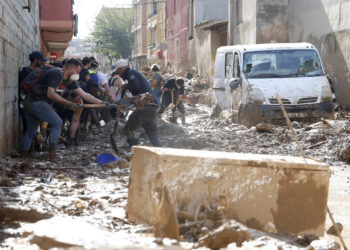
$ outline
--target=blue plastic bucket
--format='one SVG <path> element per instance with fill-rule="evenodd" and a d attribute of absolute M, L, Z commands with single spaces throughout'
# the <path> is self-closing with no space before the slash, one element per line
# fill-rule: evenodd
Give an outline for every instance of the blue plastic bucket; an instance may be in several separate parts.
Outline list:
<path fill-rule="evenodd" d="M 98 155 L 97 156 L 97 163 L 101 164 L 102 165 L 113 162 L 118 160 L 118 157 L 112 153 L 102 153 Z"/>

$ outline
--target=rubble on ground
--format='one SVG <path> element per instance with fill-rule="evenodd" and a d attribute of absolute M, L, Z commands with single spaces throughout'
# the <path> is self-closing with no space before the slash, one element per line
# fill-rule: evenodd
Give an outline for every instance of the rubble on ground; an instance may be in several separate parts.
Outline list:
<path fill-rule="evenodd" d="M 179 230 L 178 240 L 154 238 L 153 225 L 136 225 L 128 220 L 125 213 L 127 201 L 130 169 L 127 162 L 130 157 L 129 149 L 122 131 L 124 121 L 121 121 L 116 139 L 121 158 L 125 160 L 119 166 L 116 162 L 112 167 L 101 166 L 95 162 L 98 154 L 111 150 L 109 135 L 113 128 L 114 123 L 108 123 L 103 127 L 96 127 L 87 135 L 79 146 L 66 149 L 64 145 L 59 145 L 59 163 L 52 163 L 45 160 L 45 152 L 35 152 L 31 158 L 22 159 L 14 155 L 0 159 L 0 212 L 11 211 L 10 216 L 3 216 L 0 225 L 0 247 L 17 249 L 26 248 L 38 249 L 45 234 L 41 234 L 32 227 L 63 217 L 63 221 L 80 219 L 71 224 L 85 222 L 106 237 L 112 236 L 125 244 L 122 249 L 190 249 L 195 247 L 199 239 L 214 232 L 228 221 L 220 215 L 218 210 L 211 211 L 211 219 L 201 225 L 201 210 L 196 218 L 180 209 L 177 213 Z M 217 117 L 210 117 L 214 108 L 198 104 L 186 104 L 187 114 L 187 126 L 168 123 L 166 115 L 159 123 L 159 134 L 163 145 L 167 147 L 243 153 L 270 154 L 300 156 L 297 146 L 293 140 L 289 131 L 285 126 L 272 126 L 274 133 L 259 133 L 255 127 L 248 129 L 244 126 L 233 123 L 230 113 L 223 111 Z M 342 223 L 345 240 L 349 246 L 350 227 L 349 216 L 350 170 L 345 161 L 347 157 L 338 158 L 341 151 L 349 147 L 350 135 L 350 122 L 344 118 L 343 120 L 325 120 L 311 124 L 299 122 L 293 122 L 294 129 L 306 154 L 329 165 L 332 172 L 330 181 L 329 200 L 328 204 L 336 217 L 336 221 Z M 269 234 L 249 228 L 250 240 L 243 241 L 240 247 L 238 243 L 230 242 L 225 249 L 340 249 L 333 235 L 318 238 L 314 236 L 304 236 L 294 237 L 277 234 Z M 67 241 L 54 235 L 47 235 L 57 242 L 87 248 L 91 237 L 87 239 L 77 232 L 75 241 Z M 150 145 L 146 135 L 141 129 L 137 134 L 145 146 Z M 327 218 L 326 229 L 332 225 Z M 121 247 L 112 242 L 110 246 L 116 248 Z M 34 218 L 28 222 L 28 217 Z M 50 233 L 49 229 L 43 233 Z M 69 237 L 73 238 L 73 232 Z"/>

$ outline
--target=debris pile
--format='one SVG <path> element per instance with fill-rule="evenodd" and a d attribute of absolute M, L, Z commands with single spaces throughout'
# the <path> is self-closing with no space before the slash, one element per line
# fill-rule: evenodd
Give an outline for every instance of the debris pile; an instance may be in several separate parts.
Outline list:
<path fill-rule="evenodd" d="M 125 211 L 127 203 L 130 168 L 129 164 L 130 154 L 122 130 L 124 121 L 122 121 L 116 138 L 120 162 L 102 166 L 96 163 L 97 154 L 111 150 L 109 135 L 113 128 L 113 123 L 108 123 L 103 127 L 97 127 L 85 137 L 82 145 L 67 150 L 63 144 L 59 146 L 59 163 L 46 162 L 42 153 L 37 152 L 27 159 L 21 159 L 15 156 L 0 159 L 0 217 L 2 222 L 0 226 L 0 247 L 18 249 L 41 246 L 45 250 L 44 239 L 51 239 L 46 247 L 63 247 L 58 244 L 68 244 L 79 248 L 100 247 L 102 242 L 91 243 L 91 236 L 74 232 L 67 236 L 69 227 L 83 223 L 85 228 L 92 228 L 108 243 L 102 247 L 118 249 L 190 249 L 202 245 L 208 247 L 223 247 L 233 249 L 339 249 L 339 245 L 333 236 L 319 237 L 302 235 L 298 237 L 292 237 L 279 234 L 269 234 L 249 228 L 229 219 L 222 215 L 228 200 L 211 190 L 213 196 L 211 204 L 204 203 L 189 212 L 181 206 L 169 213 L 162 213 L 169 219 L 169 228 L 178 225 L 178 234 L 171 232 L 176 240 L 155 238 L 154 234 L 158 229 L 153 230 L 154 222 L 144 225 L 135 225 L 127 219 Z M 298 156 L 298 149 L 287 127 L 270 125 L 271 131 L 257 131 L 258 127 L 249 128 L 233 123 L 229 113 L 222 111 L 215 117 L 211 117 L 212 107 L 198 104 L 186 104 L 188 117 L 186 126 L 168 123 L 166 119 L 159 121 L 159 132 L 162 143 L 165 147 L 195 149 L 242 153 L 272 154 Z M 293 122 L 296 134 L 307 155 L 327 163 L 332 171 L 328 203 L 337 221 L 343 225 L 342 233 L 349 246 L 350 225 L 349 220 L 350 169 L 345 162 L 347 154 L 343 154 L 343 158 L 338 158 L 344 149 L 348 149 L 350 138 L 350 122 L 346 120 L 326 120 L 311 124 Z M 159 211 L 165 211 L 174 198 L 170 185 L 166 187 L 161 186 L 153 200 Z M 206 201 L 210 200 L 209 195 L 210 185 L 215 185 L 216 175 L 214 171 L 205 171 L 200 177 L 207 180 L 205 184 Z M 50 225 L 58 226 L 62 221 L 66 230 L 55 230 L 62 235 L 51 234 Z M 142 130 L 137 133 L 143 145 L 149 146 L 147 136 Z M 167 231 L 167 226 L 159 223 L 159 231 Z M 47 229 L 43 235 L 37 230 L 39 226 Z M 162 195 L 164 188 L 168 188 L 170 195 Z M 327 219 L 326 228 L 330 228 L 331 224 Z M 158 222 L 165 221 L 159 217 Z"/>

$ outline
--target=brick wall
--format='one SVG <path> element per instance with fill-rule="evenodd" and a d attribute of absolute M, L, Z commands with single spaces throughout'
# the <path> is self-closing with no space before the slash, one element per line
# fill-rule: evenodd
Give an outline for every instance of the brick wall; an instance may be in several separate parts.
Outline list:
<path fill-rule="evenodd" d="M 38 0 L 1 0 L 0 3 L 0 157 L 9 154 L 15 150 L 20 139 L 19 124 L 19 117 L 17 105 L 18 97 L 18 73 L 19 67 L 29 65 L 28 55 L 34 50 L 38 49 L 39 45 L 39 40 L 38 29 L 39 23 Z M 23 9 L 29 2 L 32 11 Z"/>

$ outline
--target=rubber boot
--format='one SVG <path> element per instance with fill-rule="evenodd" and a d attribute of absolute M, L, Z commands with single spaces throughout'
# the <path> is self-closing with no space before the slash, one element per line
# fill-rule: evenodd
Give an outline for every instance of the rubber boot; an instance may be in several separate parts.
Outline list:
<path fill-rule="evenodd" d="M 181 120 L 183 125 L 187 124 L 186 123 L 186 121 L 185 116 L 182 116 Z"/>
<path fill-rule="evenodd" d="M 131 138 L 127 139 L 127 141 L 130 147 L 135 146 L 140 144 L 140 142 L 138 138 Z"/>
<path fill-rule="evenodd" d="M 19 153 L 19 157 L 23 159 L 26 158 L 28 158 L 30 156 L 28 151 L 20 150 Z"/>
<path fill-rule="evenodd" d="M 52 145 L 50 145 L 49 148 L 49 161 L 53 162 L 57 162 L 58 161 L 57 148 L 56 146 Z"/>

